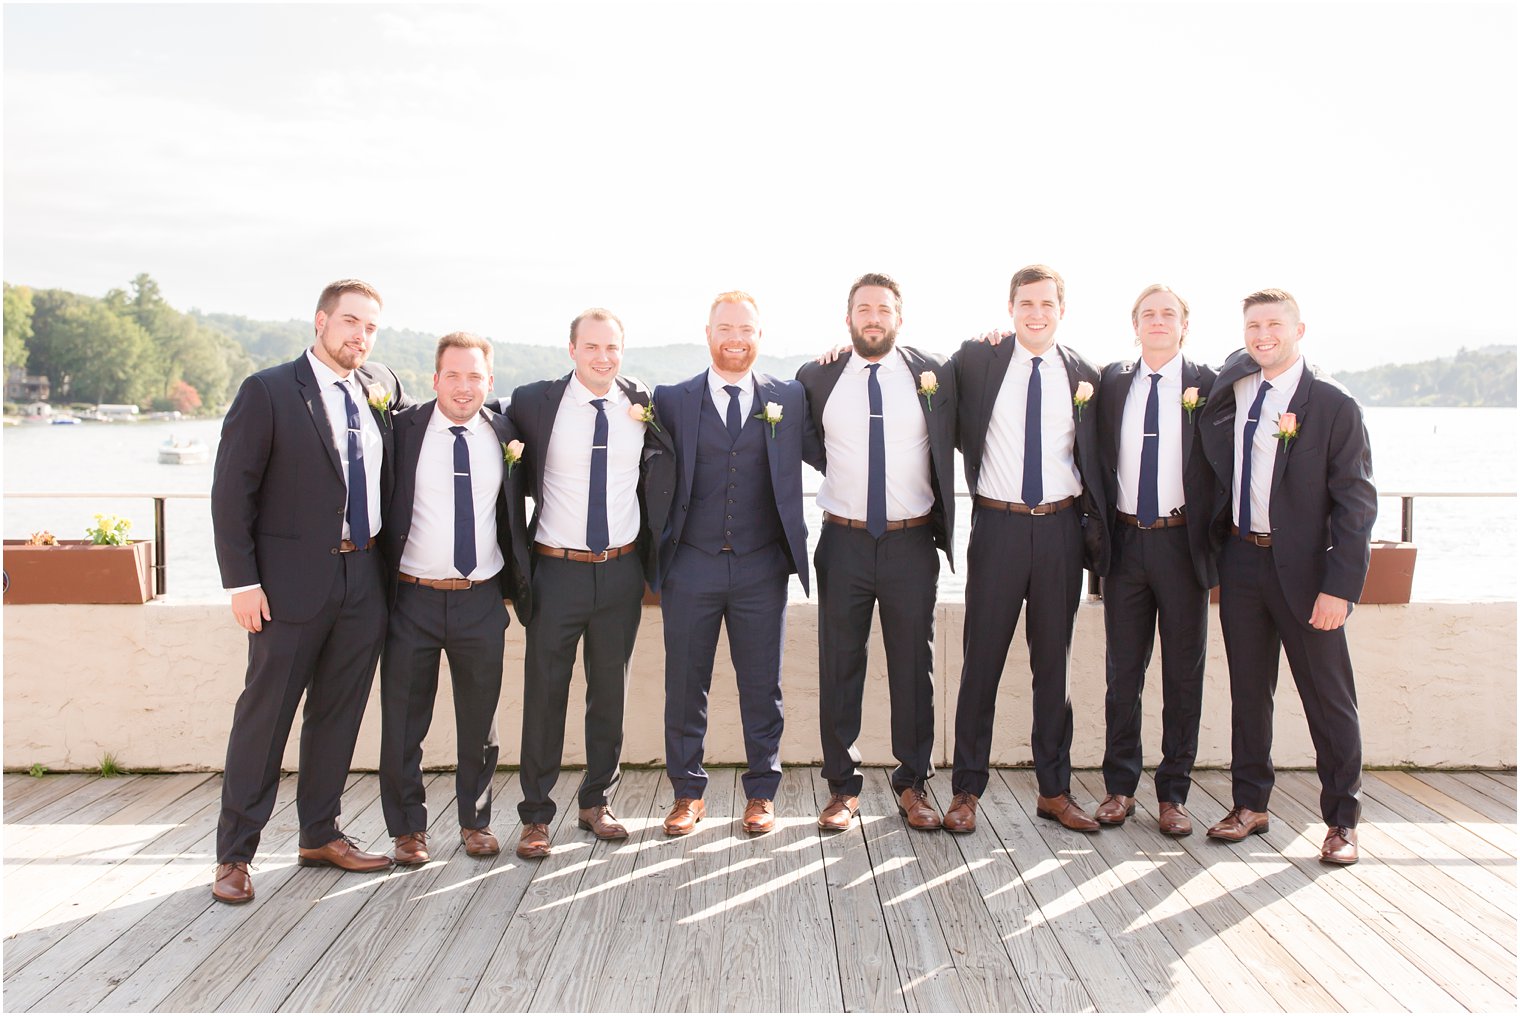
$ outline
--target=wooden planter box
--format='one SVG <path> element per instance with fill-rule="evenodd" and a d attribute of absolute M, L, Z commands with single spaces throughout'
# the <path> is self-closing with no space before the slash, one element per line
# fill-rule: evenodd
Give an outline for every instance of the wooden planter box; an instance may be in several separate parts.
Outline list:
<path fill-rule="evenodd" d="M 1372 541 L 1368 573 L 1362 593 L 1357 602 L 1361 604 L 1406 604 L 1410 602 L 1417 549 L 1415 544 L 1390 541 Z M 1212 603 L 1219 603 L 1219 590 L 1217 586 L 1211 590 L 1210 599 Z"/>
<path fill-rule="evenodd" d="M 153 597 L 153 541 L 135 541 L 123 546 L 95 545 L 83 540 L 60 540 L 57 546 L 33 546 L 18 540 L 4 540 L 3 555 L 6 584 L 3 600 L 4 604 L 142 604 Z"/>

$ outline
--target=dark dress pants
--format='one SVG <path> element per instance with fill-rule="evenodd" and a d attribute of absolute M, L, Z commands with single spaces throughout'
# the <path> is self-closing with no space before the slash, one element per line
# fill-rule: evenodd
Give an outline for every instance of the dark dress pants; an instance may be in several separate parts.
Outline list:
<path fill-rule="evenodd" d="M 860 730 L 872 609 L 878 609 L 887 665 L 893 755 L 899 763 L 891 775 L 893 789 L 920 788 L 933 774 L 934 717 L 933 674 L 934 613 L 939 562 L 930 525 L 887 532 L 878 540 L 864 530 L 824 523 L 815 555 L 819 596 L 820 718 L 823 764 L 821 773 L 833 792 L 858 797 L 864 784 L 856 742 Z"/>
<path fill-rule="evenodd" d="M 987 784 L 998 687 L 1022 607 L 1027 603 L 1026 634 L 1032 673 L 1033 713 L 1031 748 L 1040 795 L 1051 797 L 1069 791 L 1073 724 L 1069 692 L 1069 656 L 1075 613 L 1081 595 L 1083 540 L 1079 513 L 1073 507 L 1042 517 L 974 506 L 969 545 L 963 668 L 956 710 L 953 791 L 983 795 Z"/>
<path fill-rule="evenodd" d="M 707 707 L 720 625 L 727 629 L 731 657 L 735 670 L 748 767 L 743 779 L 746 798 L 775 799 L 782 774 L 779 757 L 783 723 L 781 672 L 789 566 L 784 550 L 773 544 L 744 556 L 729 552 L 710 554 L 691 546 L 680 546 L 661 588 L 665 652 L 665 719 L 667 772 L 677 798 L 703 798 L 708 775 L 702 765 L 708 721 Z"/>
<path fill-rule="evenodd" d="M 460 828 L 481 829 L 490 825 L 492 784 L 500 752 L 494 722 L 500 694 L 507 615 L 498 581 L 493 578 L 465 590 L 439 590 L 411 584 L 398 584 L 381 663 L 381 801 L 388 831 L 393 837 L 428 830 L 428 821 L 422 770 L 423 741 L 431 725 L 437 691 L 441 653 L 447 653 L 452 684 L 457 741 L 456 798 Z"/>
<path fill-rule="evenodd" d="M 278 603 L 270 606 L 275 619 L 263 622 L 263 631 L 249 634 L 249 661 L 244 690 L 236 703 L 229 739 L 217 840 L 217 862 L 252 861 L 275 803 L 282 758 L 298 705 L 305 694 L 296 794 L 300 846 L 313 849 L 339 838 L 341 799 L 387 625 L 381 554 L 377 549 L 344 553 L 325 604 L 313 618 L 303 622 L 281 621 Z"/>
<path fill-rule="evenodd" d="M 1106 746 L 1103 765 L 1106 792 L 1134 797 L 1142 771 L 1142 693 L 1158 626 L 1162 649 L 1162 759 L 1154 774 L 1158 801 L 1186 804 L 1197 750 L 1205 668 L 1209 592 L 1198 583 L 1191 556 L 1186 525 L 1146 531 L 1121 521 L 1117 524 L 1111 568 L 1102 585 L 1106 639 Z"/>
<path fill-rule="evenodd" d="M 1316 754 L 1322 818 L 1329 826 L 1355 827 L 1359 821 L 1362 753 L 1355 688 L 1345 630 L 1323 631 L 1307 626 L 1308 617 L 1298 618 L 1283 596 L 1271 549 L 1233 539 L 1227 541 L 1220 560 L 1222 629 L 1230 673 L 1232 705 L 1232 769 L 1234 806 L 1266 812 L 1275 778 L 1271 756 L 1273 707 L 1281 651 L 1285 652 L 1302 702 Z"/>
<path fill-rule="evenodd" d="M 644 581 L 642 566 L 636 553 L 600 563 L 586 563 L 536 555 L 532 583 L 534 612 L 527 628 L 521 769 L 520 776 L 524 800 L 517 806 L 522 823 L 548 823 L 557 812 L 551 794 L 560 772 L 569 694 L 577 647 L 582 644 L 586 684 L 585 721 L 586 771 L 577 795 L 581 809 L 604 805 L 618 779 L 628 669 L 640 621 Z"/>

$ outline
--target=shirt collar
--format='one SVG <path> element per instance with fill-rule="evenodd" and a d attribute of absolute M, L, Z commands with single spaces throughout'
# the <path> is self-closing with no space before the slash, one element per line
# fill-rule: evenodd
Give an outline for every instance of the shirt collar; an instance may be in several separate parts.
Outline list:
<path fill-rule="evenodd" d="M 1158 369 L 1152 370 L 1142 358 L 1137 360 L 1135 372 L 1136 376 L 1136 383 L 1143 379 L 1148 385 L 1150 373 L 1161 373 L 1164 382 L 1169 382 L 1180 377 L 1183 359 L 1180 349 L 1168 362 Z"/>
<path fill-rule="evenodd" d="M 336 382 L 342 382 L 348 384 L 350 388 L 358 389 L 358 379 L 355 371 L 350 371 L 347 378 L 341 377 L 326 364 L 315 355 L 311 347 L 306 350 L 307 359 L 312 368 L 318 384 L 324 388 Z"/>
<path fill-rule="evenodd" d="M 709 391 L 716 397 L 728 398 L 728 393 L 723 389 L 731 383 L 735 385 L 743 392 L 755 390 L 752 371 L 746 371 L 742 377 L 736 382 L 727 382 L 713 368 L 707 370 Z"/>
<path fill-rule="evenodd" d="M 1031 353 L 1016 337 L 1008 341 L 1013 341 L 1014 345 L 1013 362 L 1021 364 L 1028 364 L 1033 359 L 1035 354 Z M 1042 365 L 1059 359 L 1058 344 L 1052 344 L 1044 353 L 1040 354 Z"/>
<path fill-rule="evenodd" d="M 595 395 L 581 382 L 577 375 L 572 373 L 565 393 L 578 404 L 589 405 L 594 399 L 605 398 L 609 405 L 625 405 L 628 401 L 616 379 L 605 396 Z"/>
<path fill-rule="evenodd" d="M 1304 369 L 1304 357 L 1300 354 L 1294 364 L 1270 382 L 1274 390 L 1282 391 L 1295 389 L 1300 382 Z M 1266 381 L 1264 374 L 1258 370 L 1257 374 L 1259 381 Z"/>
<path fill-rule="evenodd" d="M 900 350 L 895 347 L 879 361 L 880 365 L 877 375 L 896 373 L 900 370 L 907 370 L 907 364 Z M 857 374 L 866 373 L 871 362 L 858 355 L 852 355 L 845 365 L 845 373 L 852 373 Z"/>
<path fill-rule="evenodd" d="M 457 424 L 443 413 L 441 407 L 435 404 L 434 411 L 429 420 L 428 429 L 435 432 L 446 432 L 454 426 L 464 426 L 471 435 L 478 433 L 481 426 L 487 425 L 484 417 L 478 412 L 463 424 Z"/>

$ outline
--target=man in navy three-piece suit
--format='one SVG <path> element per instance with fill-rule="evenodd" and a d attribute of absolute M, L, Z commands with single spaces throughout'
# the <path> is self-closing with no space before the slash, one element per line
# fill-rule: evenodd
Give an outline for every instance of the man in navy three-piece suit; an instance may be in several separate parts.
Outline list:
<path fill-rule="evenodd" d="M 747 800 L 742 827 L 754 835 L 774 828 L 774 801 L 781 777 L 779 751 L 783 725 L 781 666 L 789 575 L 797 572 L 806 591 L 809 584 L 801 479 L 803 434 L 810 421 L 802 385 L 751 371 L 762 336 L 757 304 L 746 292 L 726 292 L 713 301 L 706 330 L 713 366 L 685 382 L 657 388 L 653 399 L 658 439 L 670 449 L 676 468 L 674 495 L 659 544 L 653 588 L 662 596 L 666 677 L 666 767 L 676 798 L 663 826 L 668 836 L 688 835 L 705 815 L 703 762 L 708 700 L 720 623 L 726 625 L 738 689 L 748 765 L 743 781 Z"/>

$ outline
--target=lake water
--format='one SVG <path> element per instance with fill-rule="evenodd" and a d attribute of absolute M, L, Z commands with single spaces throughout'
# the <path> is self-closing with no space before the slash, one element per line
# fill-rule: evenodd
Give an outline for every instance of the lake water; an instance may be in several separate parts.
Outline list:
<path fill-rule="evenodd" d="M 132 520 L 134 537 L 152 537 L 152 501 L 143 498 L 31 500 L 9 496 L 19 492 L 129 492 L 204 495 L 210 491 L 212 465 L 164 465 L 157 462 L 157 446 L 169 436 L 203 439 L 215 451 L 220 435 L 221 420 L 6 427 L 3 433 L 3 536 L 18 539 L 45 527 L 61 538 L 80 538 L 96 512 L 125 515 Z M 1517 409 L 1372 408 L 1367 411 L 1377 485 L 1384 492 L 1511 492 L 1516 491 Z M 1419 498 L 1415 503 L 1415 542 L 1419 548 L 1413 598 L 1424 601 L 1510 601 L 1516 598 L 1517 501 L 1513 498 Z M 179 602 L 223 599 L 213 553 L 208 500 L 174 499 L 166 512 L 169 596 Z M 941 568 L 940 595 L 947 600 L 961 597 L 970 517 L 970 500 L 959 499 L 957 573 Z M 1374 538 L 1396 540 L 1400 530 L 1400 501 L 1382 496 Z M 820 513 L 808 500 L 811 541 L 816 541 Z M 808 469 L 804 488 L 815 491 L 819 477 Z M 803 597 L 794 580 L 793 597 Z"/>

